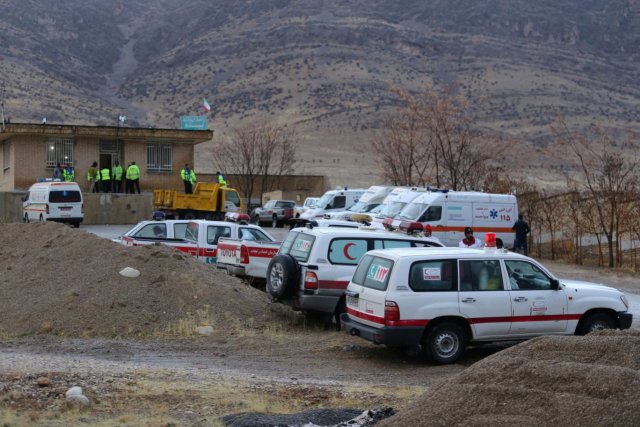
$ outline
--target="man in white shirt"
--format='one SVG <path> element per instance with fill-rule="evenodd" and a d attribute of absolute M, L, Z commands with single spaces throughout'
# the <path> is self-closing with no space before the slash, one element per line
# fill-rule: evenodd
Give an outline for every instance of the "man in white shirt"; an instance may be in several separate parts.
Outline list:
<path fill-rule="evenodd" d="M 480 239 L 476 239 L 473 235 L 473 231 L 471 227 L 466 227 L 464 232 L 466 237 L 459 242 L 459 247 L 464 248 L 483 248 L 483 243 Z"/>

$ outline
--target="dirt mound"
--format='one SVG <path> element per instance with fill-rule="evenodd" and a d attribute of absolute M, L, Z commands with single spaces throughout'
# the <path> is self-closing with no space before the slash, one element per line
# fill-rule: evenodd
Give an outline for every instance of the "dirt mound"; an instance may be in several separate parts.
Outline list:
<path fill-rule="evenodd" d="M 49 333 L 72 336 L 145 336 L 172 331 L 182 335 L 194 330 L 192 326 L 209 325 L 217 329 L 226 328 L 229 324 L 262 325 L 270 312 L 270 305 L 265 294 L 218 270 L 172 248 L 161 245 L 127 247 L 63 225 L 54 223 L 33 224 L 0 224 L 0 336 L 14 336 L 38 333 Z M 127 266 L 140 270 L 140 276 L 135 278 L 123 277 L 118 273 Z"/>
<path fill-rule="evenodd" d="M 540 337 L 505 350 L 481 361 L 446 381 L 434 386 L 406 410 L 380 423 L 379 426 L 432 426 L 479 425 L 506 426 L 516 424 L 522 426 L 559 425 L 640 425 L 640 330 L 608 331 L 586 336 Z"/>

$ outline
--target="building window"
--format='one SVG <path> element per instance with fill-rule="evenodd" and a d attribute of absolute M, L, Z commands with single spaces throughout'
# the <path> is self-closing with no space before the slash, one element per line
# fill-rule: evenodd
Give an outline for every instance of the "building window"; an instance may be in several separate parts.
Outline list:
<path fill-rule="evenodd" d="M 10 168 L 10 160 L 11 162 L 10 155 L 10 141 L 4 141 L 3 144 L 3 148 L 2 152 L 3 156 L 3 169 L 6 170 Z"/>
<path fill-rule="evenodd" d="M 73 140 L 68 138 L 53 138 L 49 138 L 46 143 L 46 168 L 54 168 L 59 163 L 62 165 L 69 165 L 74 166 L 73 144 Z"/>
<path fill-rule="evenodd" d="M 152 171 L 172 171 L 172 143 L 147 143 L 147 170 Z"/>

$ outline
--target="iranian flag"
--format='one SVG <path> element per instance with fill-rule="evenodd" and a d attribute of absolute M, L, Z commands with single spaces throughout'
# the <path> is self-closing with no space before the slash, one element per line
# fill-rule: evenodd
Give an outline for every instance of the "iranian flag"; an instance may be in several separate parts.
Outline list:
<path fill-rule="evenodd" d="M 206 112 L 210 112 L 211 108 L 211 107 L 207 100 L 205 99 L 203 99 L 203 107 L 205 111 Z"/>

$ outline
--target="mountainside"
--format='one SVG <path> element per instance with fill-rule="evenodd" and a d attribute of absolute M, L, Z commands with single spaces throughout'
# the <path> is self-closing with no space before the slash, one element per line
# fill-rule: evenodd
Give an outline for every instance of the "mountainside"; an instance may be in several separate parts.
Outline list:
<path fill-rule="evenodd" d="M 196 169 L 212 172 L 210 161 L 215 142 L 227 137 L 231 129 L 265 120 L 295 125 L 302 140 L 298 172 L 327 174 L 335 185 L 364 185 L 376 181 L 379 170 L 369 146 L 382 117 L 398 105 L 388 88 L 393 84 L 413 90 L 457 81 L 471 99 L 485 99 L 476 112 L 479 126 L 523 141 L 508 155 L 515 174 L 549 179 L 549 168 L 563 163 L 549 144 L 549 124 L 560 114 L 577 127 L 599 122 L 621 130 L 639 129 L 640 95 L 640 0 L 595 1 L 591 0 L 542 1 L 506 0 L 395 1 L 253 0 L 230 2 L 198 0 L 117 0 L 106 3 L 93 0 L 3 0 L 0 18 L 0 87 L 5 86 L 5 113 L 15 122 L 40 120 L 45 115 L 50 123 L 115 124 L 119 113 L 126 114 L 130 126 L 179 127 L 179 116 L 201 114 L 202 97 L 208 99 L 213 109 L 209 116 L 210 128 L 216 132 L 213 144 L 199 146 Z"/>

